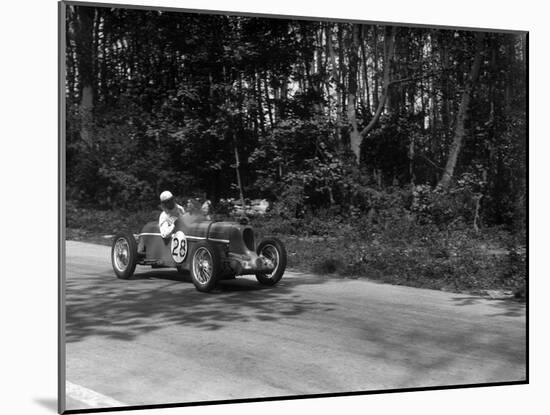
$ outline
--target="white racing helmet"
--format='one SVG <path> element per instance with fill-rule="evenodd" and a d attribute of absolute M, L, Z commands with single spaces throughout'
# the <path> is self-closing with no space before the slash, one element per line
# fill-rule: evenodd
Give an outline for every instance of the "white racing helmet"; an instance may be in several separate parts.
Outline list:
<path fill-rule="evenodd" d="M 160 201 L 163 202 L 167 201 L 173 198 L 173 194 L 169 191 L 163 191 L 160 195 Z"/>
<path fill-rule="evenodd" d="M 175 205 L 175 203 L 173 195 L 170 191 L 164 191 L 160 194 L 160 198 L 161 206 L 172 210 Z"/>

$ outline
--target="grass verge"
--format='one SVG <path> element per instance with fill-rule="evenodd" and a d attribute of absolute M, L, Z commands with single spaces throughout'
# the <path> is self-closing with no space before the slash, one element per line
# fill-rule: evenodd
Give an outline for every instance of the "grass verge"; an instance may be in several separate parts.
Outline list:
<path fill-rule="evenodd" d="M 301 219 L 285 220 L 275 215 L 251 219 L 257 238 L 269 235 L 278 237 L 284 242 L 288 253 L 288 267 L 296 270 L 350 278 L 367 278 L 386 283 L 459 292 L 482 294 L 497 290 L 505 296 L 513 296 L 520 299 L 524 298 L 526 282 L 526 259 L 525 238 L 497 228 L 492 228 L 477 232 L 467 229 L 442 230 L 430 225 L 419 225 L 405 218 L 382 224 L 369 224 L 356 219 L 311 217 Z M 102 210 L 79 208 L 69 203 L 67 207 L 67 239 L 110 245 L 111 239 L 104 237 L 123 231 L 138 232 L 146 222 L 157 219 L 159 212 L 154 210 L 135 212 L 116 210 Z"/>

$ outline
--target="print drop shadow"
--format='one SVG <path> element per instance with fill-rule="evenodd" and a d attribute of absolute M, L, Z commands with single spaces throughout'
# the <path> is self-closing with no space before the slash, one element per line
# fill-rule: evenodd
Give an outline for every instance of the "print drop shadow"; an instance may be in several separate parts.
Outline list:
<path fill-rule="evenodd" d="M 58 407 L 58 402 L 56 398 L 35 398 L 34 401 L 51 412 L 57 413 Z"/>

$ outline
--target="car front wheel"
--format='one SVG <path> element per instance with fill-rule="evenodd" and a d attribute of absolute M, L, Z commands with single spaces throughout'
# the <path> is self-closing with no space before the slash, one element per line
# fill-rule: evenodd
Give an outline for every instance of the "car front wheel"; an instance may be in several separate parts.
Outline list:
<path fill-rule="evenodd" d="M 278 238 L 270 238 L 262 241 L 257 248 L 257 254 L 272 262 L 275 268 L 270 274 L 260 273 L 256 275 L 257 280 L 262 284 L 272 286 L 278 283 L 282 277 L 286 268 L 287 258 L 286 250 L 283 243 Z"/>
<path fill-rule="evenodd" d="M 190 270 L 192 280 L 197 290 L 204 292 L 210 292 L 215 286 L 220 272 L 221 260 L 218 252 L 211 243 L 205 241 L 198 243 L 193 252 Z"/>
<path fill-rule="evenodd" d="M 118 278 L 123 279 L 128 279 L 133 275 L 137 262 L 137 244 L 133 235 L 127 233 L 123 233 L 116 236 L 113 241 L 111 254 L 112 266 L 114 271 Z"/>

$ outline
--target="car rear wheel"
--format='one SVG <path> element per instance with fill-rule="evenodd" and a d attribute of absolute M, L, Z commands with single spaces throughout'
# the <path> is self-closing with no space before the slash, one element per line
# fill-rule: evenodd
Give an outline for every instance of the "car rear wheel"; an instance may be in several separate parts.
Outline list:
<path fill-rule="evenodd" d="M 221 260 L 218 252 L 211 243 L 205 241 L 197 244 L 193 252 L 190 270 L 192 280 L 197 290 L 204 292 L 209 292 L 215 287 L 221 268 Z"/>
<path fill-rule="evenodd" d="M 137 244 L 133 235 L 127 233 L 123 233 L 116 236 L 113 241 L 111 254 L 112 266 L 114 271 L 118 278 L 127 279 L 133 275 L 137 262 Z"/>
<path fill-rule="evenodd" d="M 278 238 L 270 238 L 262 241 L 257 248 L 257 254 L 265 258 L 273 263 L 275 267 L 272 273 L 268 274 L 256 274 L 256 279 L 262 284 L 272 286 L 278 283 L 282 277 L 286 268 L 287 258 L 286 250 L 283 243 Z"/>

